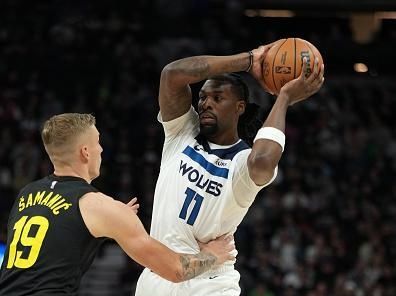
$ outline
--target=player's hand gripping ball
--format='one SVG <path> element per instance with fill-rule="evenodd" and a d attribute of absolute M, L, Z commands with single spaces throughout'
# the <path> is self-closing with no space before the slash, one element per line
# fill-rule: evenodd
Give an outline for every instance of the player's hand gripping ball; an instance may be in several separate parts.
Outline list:
<path fill-rule="evenodd" d="M 319 68 L 323 64 L 323 60 L 321 54 L 315 46 L 306 40 L 298 38 L 288 38 L 279 40 L 268 52 L 263 63 L 263 72 L 264 82 L 269 91 L 277 95 L 284 84 L 300 76 L 303 63 L 303 58 L 306 57 L 308 65 L 306 74 L 307 78 L 313 71 L 314 67 L 314 63 L 316 56 L 319 60 Z"/>

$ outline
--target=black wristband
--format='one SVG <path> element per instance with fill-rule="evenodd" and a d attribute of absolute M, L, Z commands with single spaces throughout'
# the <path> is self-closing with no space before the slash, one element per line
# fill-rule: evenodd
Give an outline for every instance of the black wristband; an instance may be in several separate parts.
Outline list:
<path fill-rule="evenodd" d="M 249 53 L 249 65 L 247 69 L 246 68 L 245 72 L 249 72 L 253 64 L 253 52 L 251 51 L 247 52 Z"/>

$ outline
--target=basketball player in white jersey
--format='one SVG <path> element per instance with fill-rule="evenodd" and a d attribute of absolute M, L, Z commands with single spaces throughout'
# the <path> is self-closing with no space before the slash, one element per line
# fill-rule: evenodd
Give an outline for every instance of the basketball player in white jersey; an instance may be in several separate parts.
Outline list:
<path fill-rule="evenodd" d="M 258 47 L 250 52 L 227 56 L 196 56 L 174 61 L 162 70 L 159 95 L 160 113 L 158 117 L 164 128 L 165 136 L 160 172 L 156 187 L 152 216 L 151 235 L 173 250 L 183 253 L 195 253 L 200 249 L 196 240 L 204 242 L 224 234 L 233 234 L 260 190 L 272 182 L 277 175 L 277 167 L 285 145 L 285 122 L 288 106 L 305 99 L 318 91 L 323 83 L 324 66 L 319 68 L 316 60 L 312 75 L 307 78 L 303 75 L 283 86 L 266 120 L 255 136 L 254 144 L 251 149 L 238 133 L 238 124 L 240 116 L 245 112 L 248 101 L 248 90 L 246 84 L 232 72 L 247 71 L 262 85 L 262 62 L 271 45 Z M 177 296 L 240 295 L 239 281 L 240 275 L 234 268 L 234 261 L 229 261 L 216 269 L 205 273 L 192 280 L 176 284 L 161 278 L 148 269 L 144 270 L 139 279 L 135 296 Z M 199 93 L 198 111 L 193 109 L 190 84 L 207 79 Z M 304 58 L 302 73 L 306 73 L 307 63 Z"/>

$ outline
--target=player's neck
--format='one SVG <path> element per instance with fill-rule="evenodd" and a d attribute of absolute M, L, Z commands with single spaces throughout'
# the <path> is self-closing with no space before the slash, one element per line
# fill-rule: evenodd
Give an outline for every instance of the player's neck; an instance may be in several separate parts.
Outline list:
<path fill-rule="evenodd" d="M 237 131 L 230 133 L 226 133 L 211 135 L 207 135 L 206 138 L 209 142 L 219 145 L 232 145 L 238 142 L 240 139 L 238 135 Z"/>
<path fill-rule="evenodd" d="M 88 170 L 86 173 L 84 169 L 75 168 L 71 166 L 54 166 L 54 175 L 59 176 L 67 176 L 78 177 L 83 179 L 89 183 L 91 183 L 92 180 L 89 177 Z"/>

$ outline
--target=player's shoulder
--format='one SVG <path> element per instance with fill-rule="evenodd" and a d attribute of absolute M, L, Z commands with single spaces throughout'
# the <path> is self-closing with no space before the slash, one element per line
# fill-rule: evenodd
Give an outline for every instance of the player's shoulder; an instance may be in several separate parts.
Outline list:
<path fill-rule="evenodd" d="M 113 198 L 101 192 L 87 192 L 89 193 L 85 193 L 80 199 L 80 204 L 81 202 L 86 203 L 88 203 L 92 205 L 101 205 L 111 203 L 115 201 Z"/>
<path fill-rule="evenodd" d="M 82 207 L 88 209 L 89 211 L 102 212 L 106 212 L 116 210 L 116 209 L 121 207 L 125 207 L 125 204 L 101 192 L 88 192 L 81 197 L 79 203 L 81 208 Z"/>

